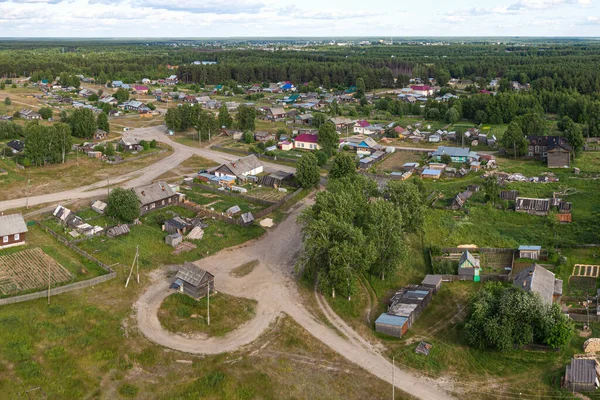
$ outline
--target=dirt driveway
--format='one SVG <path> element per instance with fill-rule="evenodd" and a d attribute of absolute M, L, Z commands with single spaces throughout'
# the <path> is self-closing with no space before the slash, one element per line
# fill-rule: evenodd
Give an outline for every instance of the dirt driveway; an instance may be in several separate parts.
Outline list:
<path fill-rule="evenodd" d="M 319 298 L 319 305 L 328 319 L 346 338 L 323 324 L 302 305 L 293 273 L 295 258 L 302 246 L 300 227 L 296 223 L 296 217 L 299 211 L 306 206 L 306 199 L 282 223 L 258 240 L 239 247 L 222 251 L 215 255 L 196 262 L 199 267 L 206 269 L 215 275 L 215 289 L 230 295 L 254 299 L 258 302 L 255 317 L 223 338 L 193 339 L 169 332 L 162 328 L 157 317 L 158 310 L 165 297 L 173 292 L 168 290 L 169 283 L 166 278 L 167 269 L 157 270 L 153 276 L 154 283 L 139 299 L 134 306 L 137 311 L 137 322 L 142 333 L 149 339 L 161 345 L 184 352 L 196 354 L 213 354 L 233 351 L 256 340 L 281 313 L 286 313 L 319 340 L 349 360 L 385 381 L 392 382 L 392 366 L 388 359 L 381 355 L 376 347 L 360 336 L 333 312 L 323 300 Z M 424 399 L 448 399 L 452 398 L 431 379 L 410 374 L 395 367 L 395 386 L 414 396 Z M 261 262 L 249 275 L 239 278 L 230 276 L 231 271 L 242 264 L 257 259 Z"/>

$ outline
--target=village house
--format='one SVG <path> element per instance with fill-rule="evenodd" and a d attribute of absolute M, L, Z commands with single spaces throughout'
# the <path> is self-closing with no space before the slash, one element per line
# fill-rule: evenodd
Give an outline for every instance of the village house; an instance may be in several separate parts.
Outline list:
<path fill-rule="evenodd" d="M 26 120 L 40 120 L 42 116 L 38 113 L 30 109 L 22 109 L 19 113 L 20 117 Z"/>
<path fill-rule="evenodd" d="M 294 139 L 294 148 L 298 149 L 311 150 L 320 150 L 321 146 L 318 143 L 318 135 L 310 134 L 299 134 Z"/>
<path fill-rule="evenodd" d="M 144 105 L 142 102 L 134 100 L 130 100 L 130 101 L 124 103 L 119 106 L 120 108 L 124 108 L 125 110 L 134 111 L 139 111 Z"/>
<path fill-rule="evenodd" d="M 160 181 L 132 189 L 138 198 L 140 209 L 140 213 L 143 215 L 150 211 L 168 206 L 179 202 L 179 196 L 165 181 Z"/>
<path fill-rule="evenodd" d="M 136 93 L 141 93 L 145 94 L 148 93 L 149 89 L 147 86 L 141 85 L 134 85 L 132 88 L 133 92 Z"/>
<path fill-rule="evenodd" d="M 529 143 L 527 156 L 539 159 L 547 162 L 548 167 L 553 168 L 569 167 L 572 149 L 564 137 L 556 136 L 528 136 Z"/>
<path fill-rule="evenodd" d="M 255 133 L 254 137 L 257 142 L 261 142 L 265 143 L 275 138 L 273 134 L 269 132 L 264 131 L 260 131 Z"/>
<path fill-rule="evenodd" d="M 427 96 L 432 96 L 434 92 L 434 90 L 431 86 L 427 85 L 412 85 L 411 87 L 412 91 L 415 95 L 429 97 Z"/>
<path fill-rule="evenodd" d="M 366 155 L 367 157 L 376 151 L 383 149 L 373 138 L 369 137 L 357 136 L 353 136 L 355 137 L 350 137 L 340 144 L 340 147 L 344 147 L 347 146 L 356 151 L 357 154 L 362 156 Z"/>
<path fill-rule="evenodd" d="M 241 140 L 243 137 L 243 132 L 236 130 L 231 129 L 227 129 L 223 127 L 222 129 L 221 127 L 220 135 L 230 137 L 235 140 Z"/>
<path fill-rule="evenodd" d="M 437 161 L 441 161 L 442 156 L 447 155 L 451 158 L 453 162 L 462 163 L 477 161 L 480 159 L 479 155 L 472 151 L 468 148 L 463 148 L 443 146 L 439 146 L 437 150 L 432 153 L 432 158 Z"/>
<path fill-rule="evenodd" d="M 267 109 L 266 115 L 267 119 L 275 121 L 283 120 L 286 116 L 286 111 L 281 107 L 271 107 Z"/>
<path fill-rule="evenodd" d="M 176 289 L 179 292 L 187 295 L 196 300 L 201 299 L 214 290 L 214 275 L 204 270 L 189 262 L 185 262 L 178 271 L 170 288 Z"/>
<path fill-rule="evenodd" d="M 549 304 L 562 296 L 562 280 L 556 279 L 555 274 L 537 264 L 533 264 L 532 266 L 522 269 L 514 275 L 513 285 L 527 291 L 538 293 L 544 303 Z"/>
<path fill-rule="evenodd" d="M 283 151 L 288 151 L 293 149 L 294 148 L 294 144 L 292 142 L 285 140 L 287 141 L 282 141 L 278 143 L 278 147 Z"/>
<path fill-rule="evenodd" d="M 9 147 L 12 151 L 13 154 L 17 154 L 22 152 L 24 148 L 24 144 L 22 141 L 18 140 L 12 140 L 7 143 L 7 147 Z"/>
<path fill-rule="evenodd" d="M 244 180 L 249 176 L 254 176 L 263 172 L 264 168 L 262 164 L 256 156 L 254 154 L 223 164 L 214 170 L 215 177 L 225 177 Z"/>
<path fill-rule="evenodd" d="M 82 97 L 87 98 L 96 93 L 86 87 L 78 92 L 78 95 Z"/>
<path fill-rule="evenodd" d="M 354 124 L 354 121 L 348 118 L 344 117 L 333 117 L 335 118 L 330 118 L 329 121 L 333 123 L 336 127 L 336 131 L 340 131 L 352 128 Z"/>
<path fill-rule="evenodd" d="M 117 147 L 119 151 L 130 152 L 138 152 L 143 150 L 143 146 L 140 145 L 141 140 L 136 138 L 132 138 L 124 139 L 126 138 L 121 138 L 118 143 Z"/>
<path fill-rule="evenodd" d="M 178 80 L 177 75 L 171 75 L 164 80 L 165 84 L 169 86 L 173 86 L 177 84 L 178 82 Z"/>
<path fill-rule="evenodd" d="M 21 214 L 11 214 L 7 215 L 0 215 L 0 237 L 2 240 L 0 244 L 0 249 L 21 245 L 25 244 L 25 236 L 28 231 L 27 226 Z"/>

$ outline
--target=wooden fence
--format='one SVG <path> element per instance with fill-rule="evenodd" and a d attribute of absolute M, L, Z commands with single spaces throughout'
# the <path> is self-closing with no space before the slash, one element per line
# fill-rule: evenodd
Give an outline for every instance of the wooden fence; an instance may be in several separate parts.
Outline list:
<path fill-rule="evenodd" d="M 107 274 L 86 280 L 65 285 L 53 288 L 50 289 L 50 296 L 64 293 L 92 286 L 108 281 L 116 277 L 116 272 L 109 266 L 103 263 L 76 246 L 60 235 L 38 221 L 35 223 L 46 232 L 55 238 L 60 242 L 74 251 L 83 257 L 95 263 L 107 272 Z M 48 294 L 48 289 L 32 293 L 0 299 L 0 305 L 4 305 L 18 303 L 46 297 Z"/>
<path fill-rule="evenodd" d="M 473 248 L 475 249 L 467 248 L 452 248 L 441 248 L 442 253 L 447 253 L 454 254 L 458 253 L 462 254 L 466 250 L 473 253 L 514 253 L 517 249 L 505 248 Z"/>
<path fill-rule="evenodd" d="M 481 274 L 480 277 L 480 281 L 483 282 L 495 281 L 498 282 L 507 282 L 511 279 L 509 274 Z M 463 275 L 442 275 L 442 281 L 445 282 L 468 281 L 473 281 L 473 276 Z"/>
<path fill-rule="evenodd" d="M 203 216 L 215 219 L 229 224 L 241 226 L 248 226 L 253 223 L 245 223 L 239 218 L 233 218 L 225 215 L 205 208 L 191 201 L 186 200 L 185 202 L 179 204 L 179 205 L 196 212 Z M 276 210 L 297 196 L 303 190 L 300 188 L 289 194 L 275 203 L 271 203 L 271 205 L 265 209 L 255 213 L 252 213 L 255 219 L 258 219 Z"/>
<path fill-rule="evenodd" d="M 224 152 L 243 156 L 247 156 L 253 153 L 257 158 L 262 159 L 274 161 L 279 161 L 296 164 L 299 160 L 299 158 L 292 158 L 280 156 L 270 156 L 263 154 L 258 153 L 254 153 L 244 150 L 225 147 L 214 145 L 210 147 L 212 149 Z"/>
<path fill-rule="evenodd" d="M 234 192 L 230 190 L 224 191 L 226 190 L 220 190 L 217 188 L 202 184 L 195 183 L 191 183 L 190 186 L 197 187 L 212 193 L 221 194 L 226 194 L 226 195 L 243 199 L 247 201 L 257 203 L 262 205 L 269 206 L 277 203 L 275 202 L 257 198 L 239 193 Z"/>

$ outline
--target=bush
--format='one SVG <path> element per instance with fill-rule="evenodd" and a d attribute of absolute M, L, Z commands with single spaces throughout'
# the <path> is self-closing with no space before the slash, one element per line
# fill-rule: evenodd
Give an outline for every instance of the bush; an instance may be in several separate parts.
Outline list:
<path fill-rule="evenodd" d="M 4 104 L 7 105 L 11 105 L 12 103 L 11 99 L 8 97 L 6 97 L 4 101 Z"/>
<path fill-rule="evenodd" d="M 450 275 L 454 275 L 457 274 L 458 270 L 458 264 L 450 260 L 441 260 L 443 261 L 435 262 L 433 264 L 433 270 L 434 274 Z"/>
<path fill-rule="evenodd" d="M 132 222 L 139 217 L 140 209 L 139 211 L 138 199 L 135 193 L 131 190 L 120 188 L 115 188 L 110 193 L 108 199 L 106 214 L 111 217 L 116 218 L 121 221 L 128 223 Z"/>
<path fill-rule="evenodd" d="M 118 391 L 121 396 L 131 398 L 135 398 L 139 392 L 139 388 L 133 385 L 128 383 L 124 383 L 119 386 Z"/>
<path fill-rule="evenodd" d="M 147 141 L 143 140 L 141 142 L 140 140 L 140 145 L 142 146 L 144 151 L 145 151 L 149 150 L 150 146 L 150 145 Z"/>
<path fill-rule="evenodd" d="M 256 145 L 260 150 L 264 150 L 265 148 L 266 147 L 264 142 L 260 142 Z"/>
<path fill-rule="evenodd" d="M 154 138 L 150 143 L 150 148 L 157 148 L 157 142 Z"/>

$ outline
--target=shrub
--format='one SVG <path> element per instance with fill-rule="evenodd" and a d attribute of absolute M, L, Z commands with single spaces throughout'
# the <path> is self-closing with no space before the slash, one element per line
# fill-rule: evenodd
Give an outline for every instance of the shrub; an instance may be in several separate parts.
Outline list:
<path fill-rule="evenodd" d="M 119 386 L 118 391 L 121 396 L 131 398 L 135 398 L 139 392 L 139 388 L 133 385 L 128 383 L 124 383 Z"/>

